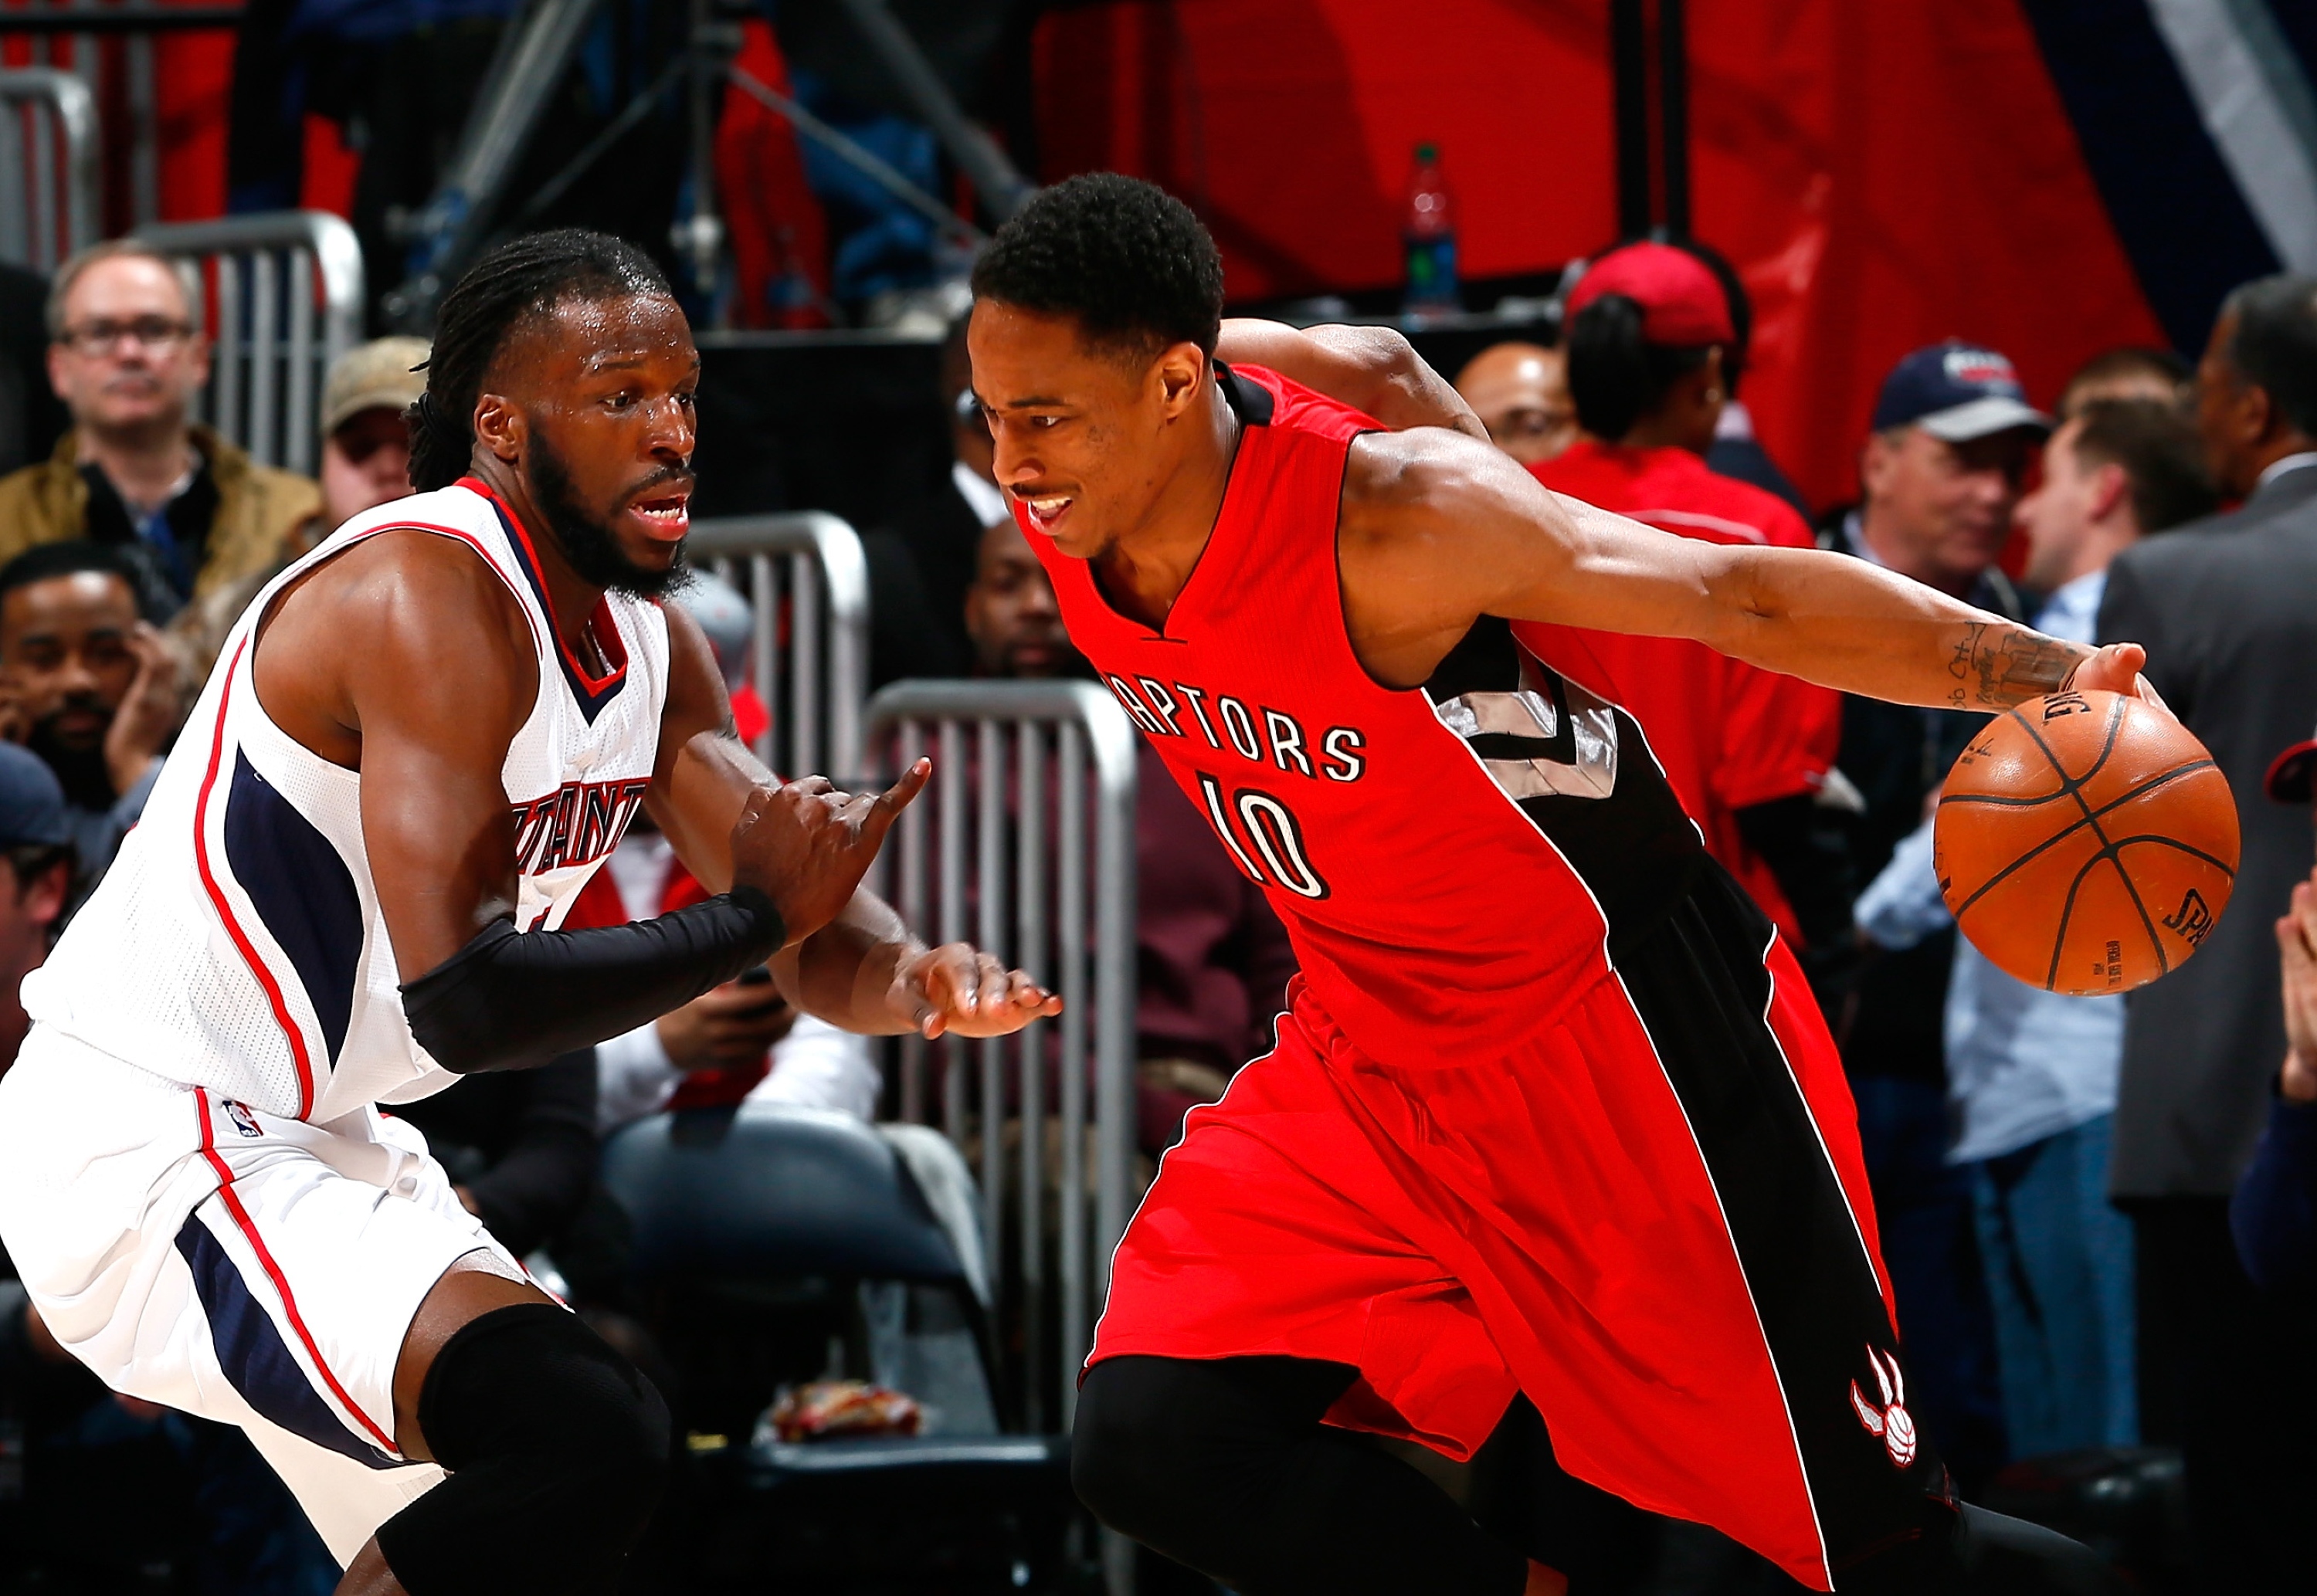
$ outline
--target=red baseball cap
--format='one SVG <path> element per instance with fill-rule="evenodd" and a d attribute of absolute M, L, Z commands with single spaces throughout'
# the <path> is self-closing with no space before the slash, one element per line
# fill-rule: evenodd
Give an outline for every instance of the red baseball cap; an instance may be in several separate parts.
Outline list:
<path fill-rule="evenodd" d="M 1564 314 L 1570 319 L 1591 302 L 1612 292 L 1631 298 L 1643 308 L 1643 335 L 1649 343 L 1671 347 L 1691 347 L 1735 342 L 1735 333 L 1727 299 L 1720 281 L 1698 258 L 1676 247 L 1651 241 L 1620 246 L 1591 263 L 1568 297 Z"/>
<path fill-rule="evenodd" d="M 2310 803 L 2317 789 L 2317 736 L 2289 746 L 2276 757 L 2266 772 L 2263 784 L 2266 794 L 2276 801 L 2297 805 Z"/>

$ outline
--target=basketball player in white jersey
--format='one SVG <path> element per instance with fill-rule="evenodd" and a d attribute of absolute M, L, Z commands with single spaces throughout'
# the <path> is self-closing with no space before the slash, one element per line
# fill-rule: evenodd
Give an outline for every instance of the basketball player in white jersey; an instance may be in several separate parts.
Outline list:
<path fill-rule="evenodd" d="M 0 1233 L 49 1330 L 119 1392 L 245 1427 L 346 1566 L 340 1596 L 606 1590 L 655 1500 L 668 1444 L 666 1411 L 640 1375 L 539 1288 L 465 1209 L 416 1133 L 376 1108 L 424 1096 L 473 1071 L 523 1067 L 626 1030 L 764 961 L 798 1007 L 855 1030 L 1001 1035 L 1060 1005 L 1024 977 L 962 945 L 928 950 L 858 884 L 891 819 L 926 781 L 923 761 L 886 794 L 852 798 L 819 779 L 776 787 L 732 735 L 723 683 L 696 624 L 655 598 L 682 575 L 698 359 L 686 321 L 649 260 L 620 240 L 571 231 L 519 238 L 479 262 L 445 300 L 415 430 L 414 496 L 361 515 L 267 587 L 235 628 L 136 833 L 24 996 L 35 1027 L 0 1089 Z M 561 916 L 640 805 L 716 898 L 643 925 L 562 932 Z"/>

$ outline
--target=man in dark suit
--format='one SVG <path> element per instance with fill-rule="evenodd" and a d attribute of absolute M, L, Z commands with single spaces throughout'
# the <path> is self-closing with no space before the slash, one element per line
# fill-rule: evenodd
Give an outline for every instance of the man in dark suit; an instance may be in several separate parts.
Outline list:
<path fill-rule="evenodd" d="M 2183 1446 L 2201 1587 L 2213 1592 L 2290 1590 L 2307 1578 L 2304 1518 L 2317 1490 L 2317 1454 L 2309 1446 L 2317 1388 L 2295 1374 L 2317 1342 L 2317 1304 L 2262 1295 L 2242 1272 L 2230 1242 L 2227 1198 L 2254 1151 L 2286 1046 L 2272 925 L 2311 867 L 2312 838 L 2306 816 L 2262 801 L 2263 772 L 2277 750 L 2304 739 L 2317 717 L 2317 277 L 2271 277 L 2240 287 L 2224 302 L 2198 371 L 2198 426 L 2215 483 L 2241 507 L 2128 549 L 2113 565 L 2097 635 L 2145 644 L 2148 679 L 2211 752 L 2234 789 L 2244 841 L 2232 904 L 2189 965 L 2130 998 L 2109 1190 L 2134 1221 L 2137 1244 L 2142 1413 L 2145 1437 Z"/>
<path fill-rule="evenodd" d="M 0 263 L 0 476 L 49 456 L 71 419 L 49 383 L 45 363 L 49 338 L 45 320 L 49 285 L 45 277 L 16 264 Z"/>
<path fill-rule="evenodd" d="M 976 655 L 963 623 L 966 593 L 974 583 L 983 531 L 1012 515 L 1004 495 L 994 483 L 993 441 L 971 397 L 971 364 L 965 343 L 966 317 L 961 317 L 951 327 L 942 351 L 939 383 L 953 453 L 948 482 L 893 527 L 872 532 L 863 539 L 871 591 L 870 671 L 872 687 L 906 677 L 956 677 L 970 674 Z"/>

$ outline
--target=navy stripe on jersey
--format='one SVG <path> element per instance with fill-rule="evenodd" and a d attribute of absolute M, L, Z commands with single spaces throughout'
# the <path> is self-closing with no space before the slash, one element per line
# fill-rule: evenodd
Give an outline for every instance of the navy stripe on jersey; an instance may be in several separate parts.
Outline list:
<path fill-rule="evenodd" d="M 270 1316 L 252 1295 L 237 1267 L 197 1213 L 188 1217 L 176 1236 L 176 1247 L 187 1263 L 209 1322 L 212 1343 L 220 1369 L 236 1391 L 263 1417 L 282 1429 L 373 1468 L 398 1467 L 401 1462 L 358 1436 L 314 1387 Z"/>
<path fill-rule="evenodd" d="M 500 521 L 509 546 L 547 620 L 550 645 L 577 705 L 590 726 L 624 686 L 627 674 L 626 649 L 606 601 L 599 601 L 593 621 L 594 633 L 610 667 L 609 673 L 599 680 L 587 676 L 555 629 L 555 610 L 527 534 L 494 495 L 489 500 Z"/>
<path fill-rule="evenodd" d="M 363 939 L 363 914 L 354 879 L 334 845 L 237 751 L 223 825 L 224 847 L 231 869 L 270 934 L 289 958 L 321 1024 L 328 1056 L 335 1061 L 347 1034 Z"/>

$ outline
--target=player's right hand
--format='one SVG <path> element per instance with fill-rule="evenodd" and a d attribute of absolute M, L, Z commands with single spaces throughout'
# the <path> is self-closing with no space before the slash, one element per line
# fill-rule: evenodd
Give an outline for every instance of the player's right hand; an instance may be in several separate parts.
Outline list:
<path fill-rule="evenodd" d="M 2101 646 L 2078 664 L 2063 684 L 2063 690 L 2086 691 L 2107 691 L 2135 697 L 2170 715 L 2169 708 L 2142 673 L 2146 659 L 2145 649 L 2134 643 L 2116 643 Z"/>
<path fill-rule="evenodd" d="M 824 778 L 813 777 L 753 792 L 731 836 L 735 886 L 751 886 L 769 896 L 782 915 L 788 945 L 794 945 L 829 923 L 849 903 L 894 820 L 930 780 L 931 761 L 920 758 L 885 793 L 855 795 L 838 790 Z"/>

